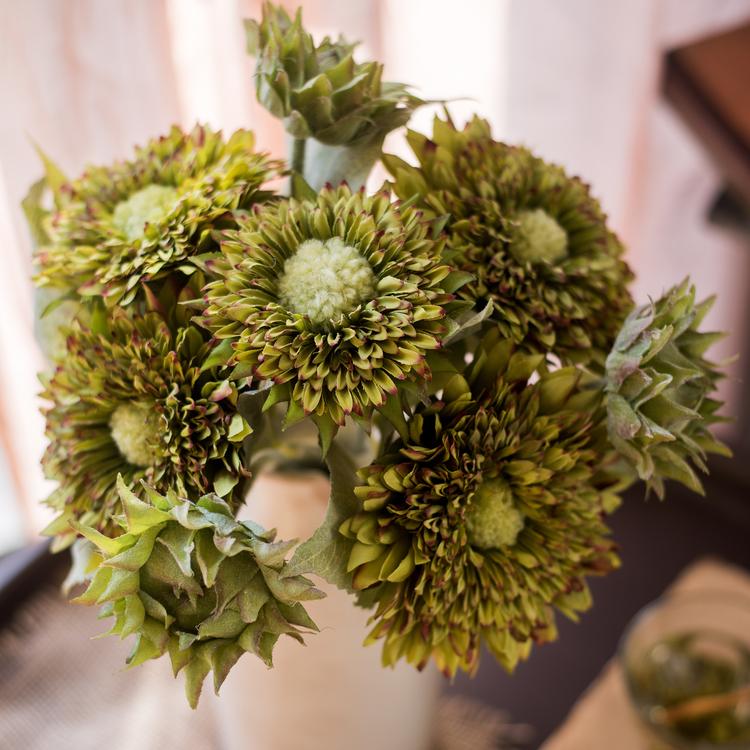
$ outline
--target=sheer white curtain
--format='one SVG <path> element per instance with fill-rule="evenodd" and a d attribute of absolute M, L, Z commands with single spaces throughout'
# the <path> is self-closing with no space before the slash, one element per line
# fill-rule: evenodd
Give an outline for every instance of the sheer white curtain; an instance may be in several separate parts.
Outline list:
<path fill-rule="evenodd" d="M 38 465 L 43 448 L 43 421 L 38 412 L 36 373 L 43 363 L 33 340 L 30 241 L 19 205 L 29 185 L 40 176 L 40 164 L 32 144 L 37 143 L 71 176 L 81 171 L 86 162 L 106 162 L 126 155 L 133 144 L 161 132 L 180 119 L 176 80 L 171 58 L 168 23 L 162 3 L 145 0 L 63 0 L 1 0 L 0 5 L 0 85 L 4 112 L 0 120 L 0 233 L 2 260 L 0 290 L 4 311 L 0 318 L 0 371 L 3 441 L 14 482 L 2 490 L 0 512 L 9 517 L 13 505 L 22 511 L 28 534 L 44 523 L 46 515 L 37 503 L 49 490 Z"/>
<path fill-rule="evenodd" d="M 736 240 L 705 224 L 702 216 L 720 180 L 699 146 L 659 98 L 660 59 L 666 48 L 750 18 L 749 0 L 461 0 L 309 0 L 303 3 L 307 24 L 315 33 L 344 34 L 363 41 L 362 54 L 385 60 L 387 77 L 416 85 L 425 97 L 457 99 L 450 107 L 459 121 L 475 110 L 491 119 L 497 136 L 526 144 L 589 180 L 630 249 L 629 259 L 638 273 L 637 294 L 642 299 L 691 272 L 702 295 L 721 292 L 711 322 L 732 332 L 722 353 L 738 352 L 744 333 L 742 316 L 748 260 Z M 260 15 L 260 0 L 0 0 L 0 90 L 4 107 L 0 125 L 0 249 L 2 254 L 0 334 L 0 429 L 11 480 L 0 513 L 23 512 L 29 533 L 43 521 L 36 504 L 47 490 L 37 463 L 43 447 L 43 423 L 37 412 L 35 372 L 41 363 L 31 335 L 30 248 L 18 203 L 40 170 L 31 142 L 36 141 L 71 175 L 81 170 L 86 161 L 104 162 L 127 155 L 133 145 L 165 130 L 175 121 L 187 126 L 198 119 L 225 129 L 254 128 L 259 145 L 282 156 L 285 141 L 279 126 L 254 102 L 251 61 L 245 56 L 241 18 Z M 432 113 L 425 111 L 416 116 L 414 127 L 427 130 Z M 403 153 L 403 143 L 396 137 L 389 139 L 390 148 Z M 734 402 L 738 385 L 728 382 L 726 396 Z"/>

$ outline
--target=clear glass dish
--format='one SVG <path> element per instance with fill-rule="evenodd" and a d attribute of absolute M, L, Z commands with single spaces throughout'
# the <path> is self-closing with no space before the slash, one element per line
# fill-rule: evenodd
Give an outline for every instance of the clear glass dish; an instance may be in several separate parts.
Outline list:
<path fill-rule="evenodd" d="M 643 609 L 630 624 L 621 641 L 619 655 L 630 700 L 653 747 L 680 750 L 750 750 L 750 600 L 718 591 L 697 591 L 668 595 Z"/>

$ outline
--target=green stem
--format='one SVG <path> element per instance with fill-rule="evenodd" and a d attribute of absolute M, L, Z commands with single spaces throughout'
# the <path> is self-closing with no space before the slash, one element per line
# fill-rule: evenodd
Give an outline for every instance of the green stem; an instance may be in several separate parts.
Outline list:
<path fill-rule="evenodd" d="M 294 139 L 292 145 L 291 166 L 292 170 L 304 177 L 304 167 L 305 155 L 306 139 Z"/>

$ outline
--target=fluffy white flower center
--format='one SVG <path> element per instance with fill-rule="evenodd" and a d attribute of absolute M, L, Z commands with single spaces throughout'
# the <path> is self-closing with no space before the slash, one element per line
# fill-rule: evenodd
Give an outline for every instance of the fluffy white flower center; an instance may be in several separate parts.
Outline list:
<path fill-rule="evenodd" d="M 156 184 L 151 184 L 137 191 L 124 200 L 118 203 L 113 211 L 112 222 L 125 236 L 130 241 L 134 241 L 144 237 L 146 224 L 158 223 L 168 216 L 178 199 L 178 193 L 175 188 Z"/>
<path fill-rule="evenodd" d="M 566 257 L 568 248 L 568 240 L 567 233 L 555 219 L 542 209 L 537 208 L 520 212 L 518 218 L 519 226 L 516 237 L 511 245 L 511 251 L 518 260 L 536 263 L 544 261 L 554 263 L 559 261 Z"/>
<path fill-rule="evenodd" d="M 112 437 L 118 449 L 127 462 L 135 466 L 146 467 L 154 465 L 162 457 L 159 447 L 161 435 L 159 414 L 155 410 L 153 404 L 142 402 L 120 404 L 111 415 L 109 424 Z"/>
<path fill-rule="evenodd" d="M 483 481 L 475 493 L 466 520 L 470 543 L 475 547 L 482 549 L 494 549 L 513 545 L 524 526 L 524 515 L 515 507 L 512 490 L 506 481 L 500 478 Z"/>
<path fill-rule="evenodd" d="M 368 262 L 355 247 L 347 245 L 339 238 L 334 237 L 324 242 L 314 239 L 308 240 L 301 244 L 293 255 L 286 260 L 279 282 L 279 297 L 281 304 L 291 311 L 308 316 L 314 324 L 321 324 L 335 320 L 343 313 L 348 313 L 360 304 L 373 298 L 376 285 L 375 276 Z"/>

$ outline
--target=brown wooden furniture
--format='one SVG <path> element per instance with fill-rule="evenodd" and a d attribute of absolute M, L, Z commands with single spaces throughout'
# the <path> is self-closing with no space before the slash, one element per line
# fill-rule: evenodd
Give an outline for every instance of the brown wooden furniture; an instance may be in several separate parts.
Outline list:
<path fill-rule="evenodd" d="M 738 28 L 698 41 L 671 51 L 666 57 L 663 89 L 664 95 L 696 135 L 711 156 L 733 190 L 750 206 L 750 23 Z"/>

